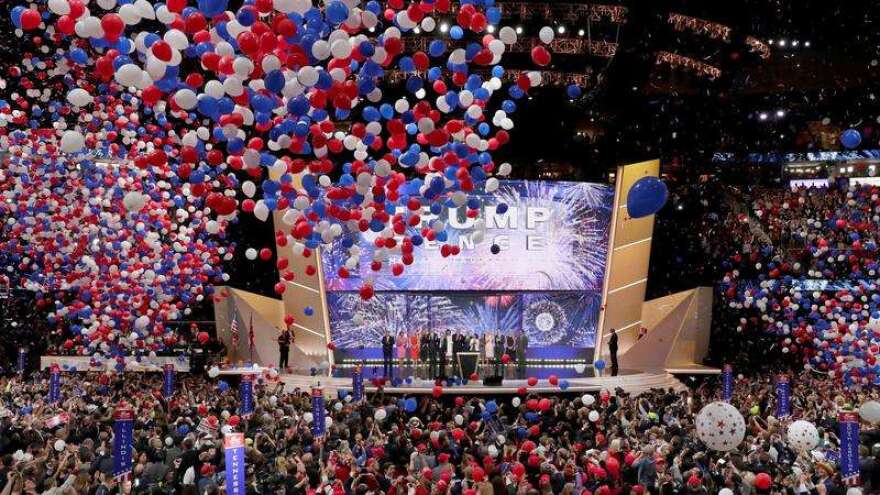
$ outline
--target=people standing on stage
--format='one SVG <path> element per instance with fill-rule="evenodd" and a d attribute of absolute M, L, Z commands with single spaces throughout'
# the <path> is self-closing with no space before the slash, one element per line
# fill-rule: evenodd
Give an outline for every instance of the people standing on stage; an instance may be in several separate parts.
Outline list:
<path fill-rule="evenodd" d="M 469 340 L 468 346 L 468 350 L 472 352 L 481 353 L 481 344 L 480 346 L 481 339 L 475 331 Z"/>
<path fill-rule="evenodd" d="M 439 379 L 439 367 L 441 352 L 441 338 L 439 334 L 430 335 L 430 347 L 431 345 L 429 360 L 430 358 L 430 369 L 429 378 L 435 380 Z"/>
<path fill-rule="evenodd" d="M 394 337 L 391 336 L 387 329 L 383 332 L 382 342 L 383 364 L 383 375 L 386 377 L 392 377 L 393 367 L 393 354 L 395 342 Z"/>
<path fill-rule="evenodd" d="M 412 365 L 412 375 L 418 376 L 418 367 L 421 354 L 420 341 L 420 333 L 421 332 L 417 331 L 412 333 L 409 337 L 409 347 L 410 357 Z"/>
<path fill-rule="evenodd" d="M 279 351 L 279 362 L 278 366 L 279 370 L 283 370 L 289 366 L 289 353 L 290 345 L 293 339 L 292 334 L 289 328 L 285 327 L 280 333 L 277 340 Z"/>
<path fill-rule="evenodd" d="M 517 351 L 517 379 L 526 379 L 526 351 L 528 347 L 528 338 L 524 330 L 521 329 L 518 336 L 516 345 Z"/>
<path fill-rule="evenodd" d="M 404 363 L 407 357 L 408 339 L 406 335 L 403 331 L 399 331 L 395 340 L 396 350 L 397 352 L 398 366 L 399 371 L 402 375 L 404 367 Z"/>
<path fill-rule="evenodd" d="M 456 338 L 454 334 L 447 330 L 444 344 L 445 350 L 446 363 L 441 371 L 444 378 L 450 376 L 446 374 L 446 364 L 451 364 L 452 373 L 450 371 L 450 375 L 454 375 L 454 362 L 452 362 L 453 356 L 455 353 Z"/>
<path fill-rule="evenodd" d="M 437 375 L 440 379 L 444 379 L 447 377 L 446 370 L 447 365 L 452 353 L 452 338 L 448 329 L 446 330 L 440 340 L 438 348 L 439 366 Z"/>
<path fill-rule="evenodd" d="M 517 351 L 516 346 L 516 340 L 512 334 L 508 334 L 505 338 L 505 349 L 509 359 L 509 362 L 516 362 Z M 504 375 L 507 376 L 509 367 L 506 363 L 504 366 Z"/>
<path fill-rule="evenodd" d="M 500 330 L 496 333 L 494 342 L 495 348 L 495 371 L 494 376 L 501 376 L 501 372 L 502 356 L 505 350 L 505 344 L 504 337 L 501 335 Z"/>
<path fill-rule="evenodd" d="M 608 345 L 611 363 L 611 376 L 617 376 L 619 371 L 618 366 L 618 337 L 615 329 L 611 329 L 611 335 L 609 339 Z"/>
<path fill-rule="evenodd" d="M 466 351 L 465 341 L 464 336 L 460 331 L 456 331 L 453 338 L 452 367 L 452 375 L 457 375 L 456 371 L 455 371 L 459 361 L 458 357 L 460 352 Z"/>
<path fill-rule="evenodd" d="M 495 357 L 495 339 L 492 331 L 487 331 L 484 335 L 484 367 L 489 368 L 494 361 Z"/>
<path fill-rule="evenodd" d="M 421 331 L 420 344 L 420 360 L 422 365 L 425 369 L 421 371 L 421 378 L 430 378 L 431 374 L 430 369 L 430 362 L 432 351 L 431 353 L 433 343 L 429 332 L 425 330 Z"/>

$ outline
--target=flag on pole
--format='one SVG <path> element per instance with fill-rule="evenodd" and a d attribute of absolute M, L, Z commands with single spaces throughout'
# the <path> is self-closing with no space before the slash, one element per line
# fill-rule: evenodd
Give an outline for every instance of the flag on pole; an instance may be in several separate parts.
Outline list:
<path fill-rule="evenodd" d="M 251 312 L 249 325 L 248 332 L 248 342 L 249 344 L 250 358 L 252 362 L 254 358 L 255 346 L 255 339 L 253 317 L 253 312 Z"/>
<path fill-rule="evenodd" d="M 232 348 L 236 350 L 240 341 L 240 335 L 237 320 L 237 312 L 234 303 L 230 304 L 230 306 L 232 309 L 232 313 L 230 326 L 231 340 Z"/>

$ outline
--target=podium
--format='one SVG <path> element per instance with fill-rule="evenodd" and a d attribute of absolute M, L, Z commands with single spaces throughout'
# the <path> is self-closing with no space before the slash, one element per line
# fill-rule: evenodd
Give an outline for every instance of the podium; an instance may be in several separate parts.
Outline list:
<path fill-rule="evenodd" d="M 459 374 L 462 378 L 469 378 L 473 373 L 477 373 L 480 354 L 479 352 L 459 352 L 457 356 L 459 361 L 457 362 Z"/>

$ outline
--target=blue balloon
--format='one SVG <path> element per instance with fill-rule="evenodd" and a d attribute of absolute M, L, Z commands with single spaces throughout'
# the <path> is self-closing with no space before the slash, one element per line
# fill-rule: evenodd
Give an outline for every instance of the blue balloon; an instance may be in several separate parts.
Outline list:
<path fill-rule="evenodd" d="M 855 129 L 850 128 L 844 131 L 840 136 L 840 141 L 842 145 L 848 149 L 852 149 L 857 147 L 861 144 L 862 138 L 860 133 Z"/>
<path fill-rule="evenodd" d="M 654 214 L 660 210 L 666 202 L 668 195 L 667 185 L 658 178 L 649 176 L 640 179 L 635 183 L 629 191 L 627 197 L 627 205 L 628 213 L 631 218 L 640 218 Z"/>
<path fill-rule="evenodd" d="M 594 362 L 594 367 L 598 370 L 603 370 L 606 366 L 606 364 L 604 360 L 600 359 Z"/>
<path fill-rule="evenodd" d="M 314 313 L 313 307 L 307 306 L 304 308 L 304 311 L 305 315 L 310 316 L 312 316 Z"/>
<path fill-rule="evenodd" d="M 581 88 L 577 85 L 573 84 L 567 87 L 567 94 L 570 99 L 574 99 L 579 98 L 582 94 Z"/>
<path fill-rule="evenodd" d="M 416 399 L 411 397 L 411 398 L 406 399 L 405 404 L 405 410 L 410 413 L 414 412 L 417 408 L 417 403 Z"/>

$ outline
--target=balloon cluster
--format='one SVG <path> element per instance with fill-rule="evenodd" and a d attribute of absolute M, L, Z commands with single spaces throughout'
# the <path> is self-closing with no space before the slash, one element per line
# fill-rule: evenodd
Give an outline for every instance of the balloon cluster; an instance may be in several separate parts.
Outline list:
<path fill-rule="evenodd" d="M 847 188 L 795 191 L 778 198 L 759 201 L 756 205 L 756 219 L 750 219 L 775 236 L 786 238 L 791 246 L 785 249 L 772 245 L 766 245 L 749 253 L 736 253 L 725 262 L 729 270 L 721 286 L 728 308 L 742 313 L 736 331 L 756 329 L 778 335 L 783 353 L 801 357 L 806 367 L 828 373 L 848 385 L 858 383 L 880 383 L 880 294 L 875 280 L 878 272 L 877 223 L 880 218 L 880 189 L 873 186 L 851 186 Z"/>
<path fill-rule="evenodd" d="M 512 166 L 495 163 L 491 153 L 509 141 L 517 102 L 542 81 L 541 72 L 525 72 L 505 88 L 501 58 L 518 37 L 512 26 L 498 27 L 502 13 L 492 0 L 464 0 L 453 12 L 450 0 L 388 1 L 331 0 L 316 6 L 309 0 L 247 0 L 233 13 L 227 0 L 96 0 L 52 0 L 11 9 L 16 35 L 56 47 L 26 59 L 13 75 L 31 74 L 26 88 L 52 79 L 51 91 L 28 91 L 0 104 L 0 125 L 8 128 L 9 156 L 2 170 L 8 219 L 3 234 L 7 270 L 21 274 L 31 287 L 47 295 L 54 289 L 72 290 L 75 299 L 54 312 L 77 326 L 86 345 L 132 330 L 131 343 L 143 345 L 148 333 L 162 332 L 161 320 L 175 317 L 191 300 L 213 295 L 209 285 L 225 279 L 218 265 L 232 254 L 222 241 L 226 227 L 242 210 L 262 221 L 277 213 L 276 242 L 305 257 L 322 244 L 342 243 L 351 256 L 338 275 L 347 278 L 358 266 L 362 250 L 370 250 L 372 271 L 398 276 L 414 261 L 413 251 L 427 241 L 439 242 L 441 256 L 459 255 L 459 247 L 448 243 L 443 211 L 462 208 L 468 217 L 479 218 L 482 206 L 472 192 L 495 190 Z M 531 53 L 534 64 L 550 63 L 548 48 L 538 44 Z M 410 48 L 415 36 L 431 36 L 426 52 Z M 33 130 L 49 114 L 52 129 Z M 372 283 L 364 281 L 361 297 L 372 297 Z M 475 240 L 483 237 L 484 222 L 476 220 Z M 404 82 L 399 89 L 388 84 L 394 77 Z M 369 231 L 369 245 L 358 241 Z M 64 99 L 52 97 L 62 87 Z"/>

